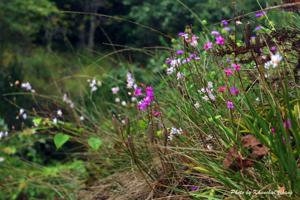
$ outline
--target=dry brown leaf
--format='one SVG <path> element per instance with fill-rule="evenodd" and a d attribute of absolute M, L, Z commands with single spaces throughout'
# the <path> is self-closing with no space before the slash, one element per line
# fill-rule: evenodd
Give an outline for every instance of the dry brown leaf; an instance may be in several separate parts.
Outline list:
<path fill-rule="evenodd" d="M 226 156 L 226 157 L 223 162 L 223 164 L 225 168 L 229 168 L 236 171 L 247 168 L 253 166 L 255 162 L 253 161 L 261 159 L 268 153 L 268 149 L 258 140 L 257 140 L 255 136 L 251 135 L 246 135 L 246 136 L 241 137 L 242 147 L 246 149 L 250 152 L 250 155 L 244 156 L 238 151 L 237 146 L 233 146 L 229 151 Z"/>

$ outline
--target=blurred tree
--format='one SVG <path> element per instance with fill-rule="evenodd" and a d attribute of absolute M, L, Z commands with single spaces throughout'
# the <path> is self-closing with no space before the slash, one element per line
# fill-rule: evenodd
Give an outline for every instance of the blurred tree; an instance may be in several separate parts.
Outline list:
<path fill-rule="evenodd" d="M 0 89 L 1 93 L 0 102 L 0 117 L 3 117 L 10 127 L 15 123 L 15 117 L 16 113 L 12 111 L 14 107 L 11 103 L 18 103 L 11 97 L 4 97 L 3 94 L 16 91 L 14 87 L 12 87 L 16 80 L 22 80 L 22 63 L 18 58 L 18 54 L 27 54 L 28 46 L 31 46 L 32 42 L 37 40 L 39 37 L 44 38 L 44 35 L 40 36 L 40 31 L 48 32 L 45 30 L 52 28 L 52 24 L 49 23 L 49 19 L 56 14 L 58 10 L 54 4 L 47 0 L 11 0 L 7 1 L 0 1 L 0 71 L 1 69 L 0 78 Z"/>
<path fill-rule="evenodd" d="M 55 5 L 48 0 L 10 0 L 8 1 L 0 1 L 0 43 L 9 42 L 14 42 L 17 38 L 18 43 L 22 41 L 30 41 L 36 38 L 31 37 L 39 32 L 42 28 L 46 28 L 45 26 L 47 23 L 49 18 L 48 17 L 54 14 L 58 11 Z"/>
<path fill-rule="evenodd" d="M 106 0 L 62 0 L 64 1 L 58 0 L 51 0 L 56 3 L 59 9 L 66 11 L 70 11 L 64 15 L 63 21 L 67 22 L 65 27 L 69 30 L 72 29 L 72 31 L 68 31 L 68 35 L 73 42 L 77 43 L 79 48 L 86 48 L 93 49 L 95 45 L 95 33 L 97 28 L 100 24 L 100 18 L 92 14 L 101 12 L 100 9 L 111 9 L 111 4 Z M 81 12 L 82 14 L 76 13 Z"/>
<path fill-rule="evenodd" d="M 215 23 L 220 21 L 225 18 L 230 18 L 237 14 L 245 13 L 259 8 L 258 2 L 235 0 L 230 1 L 208 0 L 146 0 L 142 1 L 138 0 L 26 0 L 11 0 L 6 2 L 0 1 L 0 40 L 11 41 L 18 37 L 24 41 L 30 41 L 34 40 L 47 45 L 50 50 L 53 41 L 56 47 L 64 49 L 65 41 L 80 48 L 94 48 L 95 45 L 110 41 L 113 43 L 138 46 L 152 46 L 169 42 L 163 37 L 159 37 L 157 32 L 152 32 L 142 26 L 134 25 L 131 23 L 110 18 L 96 16 L 91 13 L 99 13 L 124 18 L 153 28 L 171 35 L 175 35 L 180 31 L 184 29 L 185 25 L 192 24 L 196 30 L 201 30 L 201 20 L 205 20 L 209 23 Z M 67 14 L 59 15 L 59 10 L 63 10 L 69 11 Z M 272 0 L 262 3 L 262 5 L 272 2 L 278 0 Z M 80 14 L 76 12 L 90 13 L 92 14 Z"/>
<path fill-rule="evenodd" d="M 183 1 L 169 0 L 160 1 L 162 0 L 148 0 L 144 1 L 132 0 L 123 0 L 124 5 L 130 6 L 130 11 L 128 15 L 130 18 L 138 22 L 162 31 L 166 33 L 174 35 L 178 32 L 184 29 L 185 25 L 194 25 L 195 29 L 201 30 L 200 26 L 199 28 L 200 22 L 196 20 L 206 20 L 210 22 L 215 22 L 219 21 L 224 17 L 230 17 L 230 10 L 228 6 L 228 2 L 224 2 L 213 0 L 204 0 L 200 1 L 196 0 L 187 0 Z M 138 27 L 129 31 L 129 34 L 133 37 L 135 37 L 135 41 L 138 41 L 138 44 L 147 45 L 152 45 L 156 42 L 158 42 L 158 38 L 157 35 L 144 30 Z M 221 4 L 227 4 L 227 6 L 222 7 Z"/>

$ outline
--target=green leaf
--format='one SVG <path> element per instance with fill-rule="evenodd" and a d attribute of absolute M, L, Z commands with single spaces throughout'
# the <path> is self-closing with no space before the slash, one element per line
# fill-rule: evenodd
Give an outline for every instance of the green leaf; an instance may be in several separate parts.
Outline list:
<path fill-rule="evenodd" d="M 101 139 L 100 139 L 96 137 L 91 137 L 88 139 L 88 143 L 90 147 L 94 150 L 98 150 L 99 148 L 102 144 L 102 143 Z"/>
<path fill-rule="evenodd" d="M 42 122 L 42 118 L 37 117 L 33 119 L 34 126 L 38 127 L 41 123 Z"/>
<path fill-rule="evenodd" d="M 162 130 L 158 130 L 156 133 L 156 134 L 158 138 L 162 138 L 163 134 Z"/>
<path fill-rule="evenodd" d="M 146 121 L 142 120 L 139 120 L 137 123 L 139 128 L 143 130 L 145 130 L 147 128 L 147 124 Z"/>
<path fill-rule="evenodd" d="M 58 149 L 64 145 L 70 138 L 70 136 L 65 134 L 59 133 L 55 135 L 54 139 L 54 143 L 57 149 Z"/>
<path fill-rule="evenodd" d="M 216 115 L 214 118 L 216 119 L 220 119 L 221 117 L 221 115 Z M 208 119 L 210 123 L 211 122 L 215 120 L 213 118 L 213 117 L 211 117 Z"/>

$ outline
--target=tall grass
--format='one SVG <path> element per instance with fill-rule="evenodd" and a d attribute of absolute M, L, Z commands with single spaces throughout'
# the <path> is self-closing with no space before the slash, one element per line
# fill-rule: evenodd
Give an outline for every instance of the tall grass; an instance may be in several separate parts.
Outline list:
<path fill-rule="evenodd" d="M 251 199 L 300 198 L 300 177 L 299 164 L 300 142 L 300 105 L 298 68 L 300 32 L 299 27 L 299 17 L 295 14 L 273 14 L 278 11 L 270 12 L 255 19 L 255 15 L 237 20 L 233 20 L 227 25 L 225 21 L 219 26 L 208 26 L 205 32 L 198 33 L 190 27 L 186 27 L 185 32 L 173 41 L 173 49 L 162 70 L 154 74 L 153 82 L 146 78 L 149 74 L 134 69 L 116 74 L 98 77 L 103 84 L 94 91 L 89 83 L 84 83 L 86 88 L 84 97 L 75 102 L 75 108 L 71 107 L 67 101 L 56 100 L 54 108 L 49 109 L 48 113 L 32 112 L 27 122 L 37 134 L 47 133 L 54 138 L 54 143 L 49 143 L 62 151 L 70 149 L 73 158 L 85 161 L 84 167 L 90 174 L 89 181 L 94 182 L 99 177 L 104 177 L 116 172 L 139 171 L 151 191 L 147 196 L 153 199 L 167 197 L 190 199 L 221 199 L 228 198 Z M 273 15 L 275 20 L 279 16 L 285 17 L 289 26 L 284 28 L 273 19 Z M 52 184 L 60 180 L 54 172 L 54 181 L 47 182 Z M 38 181 L 38 173 L 31 177 L 41 184 L 47 183 Z M 58 116 L 57 109 L 63 109 L 63 116 Z M 73 178 L 63 176 L 63 183 Z M 110 91 L 114 87 L 120 87 L 117 92 Z M 150 90 L 150 84 L 154 89 L 154 98 Z M 9 175 L 14 169 L 5 168 Z M 133 76 L 135 80 L 129 80 L 128 73 Z M 31 94 L 39 99 L 39 93 Z M 220 33 L 211 34 L 210 29 Z M 261 27 L 254 31 L 258 23 Z M 137 94 L 137 89 L 141 89 L 141 94 Z M 254 33 L 257 38 L 251 38 Z M 11 192 L 7 186 L 5 190 Z"/>

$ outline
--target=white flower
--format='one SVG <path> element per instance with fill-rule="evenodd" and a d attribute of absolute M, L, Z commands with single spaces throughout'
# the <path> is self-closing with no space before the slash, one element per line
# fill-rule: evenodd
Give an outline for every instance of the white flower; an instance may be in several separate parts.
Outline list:
<path fill-rule="evenodd" d="M 171 60 L 170 65 L 171 67 L 175 68 L 180 66 L 181 64 L 181 59 L 179 58 L 177 59 L 175 59 Z"/>
<path fill-rule="evenodd" d="M 240 21 L 238 20 L 237 19 L 236 24 L 239 25 L 244 24 Z"/>
<path fill-rule="evenodd" d="M 22 107 L 19 111 L 19 117 L 20 115 L 23 119 L 27 119 L 27 114 L 26 114 L 24 109 Z M 17 119 L 19 118 L 18 116 Z"/>
<path fill-rule="evenodd" d="M 118 103 L 120 102 L 120 98 L 116 97 L 118 98 L 115 98 L 115 102 Z"/>
<path fill-rule="evenodd" d="M 117 94 L 119 91 L 119 87 L 115 87 L 111 88 L 113 94 Z"/>
<path fill-rule="evenodd" d="M 57 117 L 56 119 L 55 117 L 52 121 L 54 125 L 55 124 L 56 125 L 58 121 Z"/>
<path fill-rule="evenodd" d="M 210 100 L 215 101 L 216 99 L 214 95 L 210 92 L 209 91 L 208 96 L 210 99 Z"/>
<path fill-rule="evenodd" d="M 84 119 L 84 116 L 80 116 L 79 120 L 80 118 L 80 121 L 84 121 L 85 117 Z"/>
<path fill-rule="evenodd" d="M 201 88 L 201 90 L 198 90 L 198 92 L 203 94 L 204 96 L 201 98 L 204 99 L 206 101 L 212 100 L 213 101 L 217 100 L 215 99 L 217 98 L 213 95 L 212 90 L 213 92 L 213 86 L 212 82 L 208 82 L 208 86 L 205 88 Z"/>
<path fill-rule="evenodd" d="M 135 81 L 131 73 L 129 71 L 127 74 L 127 88 L 129 88 L 130 89 L 135 87 Z"/>
<path fill-rule="evenodd" d="M 6 158 L 0 157 L 0 162 L 3 162 L 5 159 Z"/>
<path fill-rule="evenodd" d="M 63 101 L 66 102 L 68 101 L 68 98 L 66 92 L 63 96 Z"/>
<path fill-rule="evenodd" d="M 90 79 L 86 80 L 89 82 L 89 87 L 91 88 L 91 92 L 95 92 L 98 88 L 97 86 L 101 86 L 102 84 L 102 82 L 101 81 L 97 81 L 95 78 L 92 80 L 88 80 Z"/>
<path fill-rule="evenodd" d="M 265 63 L 264 66 L 265 69 L 269 69 L 272 64 L 272 63 L 273 62 L 269 61 Z"/>
<path fill-rule="evenodd" d="M 97 87 L 96 86 L 92 86 L 91 88 L 91 92 L 95 92 L 97 89 Z"/>
<path fill-rule="evenodd" d="M 194 105 L 196 109 L 200 108 L 200 106 L 199 102 L 196 102 Z"/>
<path fill-rule="evenodd" d="M 194 40 L 190 43 L 192 45 L 190 46 L 197 47 L 198 45 L 198 41 Z"/>
<path fill-rule="evenodd" d="M 265 63 L 264 67 L 267 69 L 269 69 L 271 65 L 273 68 L 276 68 L 279 64 L 283 58 L 278 52 L 274 55 L 275 54 L 271 54 L 271 60 Z"/>
<path fill-rule="evenodd" d="M 168 140 L 171 141 L 172 141 L 174 136 L 172 135 L 168 135 Z"/>
<path fill-rule="evenodd" d="M 174 67 L 169 67 L 169 69 L 168 67 L 166 71 L 167 75 L 170 75 L 174 73 L 175 69 Z"/>
<path fill-rule="evenodd" d="M 22 88 L 28 91 L 32 91 L 32 87 L 30 83 L 28 82 L 23 83 L 21 84 L 21 88 Z M 33 89 L 33 91 L 34 91 L 34 90 Z"/>
<path fill-rule="evenodd" d="M 27 115 L 28 114 L 24 113 L 23 112 L 22 117 L 24 120 L 27 119 Z"/>
<path fill-rule="evenodd" d="M 63 102 L 67 103 L 71 108 L 74 108 L 74 102 L 73 104 L 72 100 L 69 99 L 66 93 L 65 95 L 64 93 L 63 98 Z"/>
<path fill-rule="evenodd" d="M 183 131 L 182 130 L 181 128 L 178 129 L 174 127 L 172 127 L 168 136 L 168 140 L 172 140 L 175 135 L 181 135 Z"/>
<path fill-rule="evenodd" d="M 21 115 L 25 112 L 23 108 L 22 107 L 19 111 L 19 115 Z"/>
<path fill-rule="evenodd" d="M 137 101 L 137 98 L 135 97 L 131 97 L 131 101 L 133 102 Z"/>
<path fill-rule="evenodd" d="M 0 131 L 0 139 L 4 137 L 8 136 L 8 132 L 6 131 Z"/>
<path fill-rule="evenodd" d="M 126 106 L 127 105 L 126 101 L 122 101 L 121 104 L 122 106 Z"/>
<path fill-rule="evenodd" d="M 175 135 L 181 135 L 182 133 L 182 129 L 180 128 L 178 129 L 174 127 L 172 127 L 170 133 L 170 134 Z"/>
<path fill-rule="evenodd" d="M 63 113 L 62 112 L 60 109 L 58 110 L 57 111 L 57 115 L 61 117 Z"/>
<path fill-rule="evenodd" d="M 213 88 L 213 84 L 210 80 L 207 85 L 208 90 L 209 89 L 212 89 Z"/>
<path fill-rule="evenodd" d="M 206 101 L 209 101 L 209 97 L 207 96 L 203 96 L 202 99 Z"/>
<path fill-rule="evenodd" d="M 210 152 L 213 148 L 211 144 L 207 144 L 206 147 Z"/>
<path fill-rule="evenodd" d="M 177 80 L 179 80 L 183 78 L 184 77 L 183 73 L 179 72 L 177 74 Z"/>
<path fill-rule="evenodd" d="M 282 59 L 282 56 L 277 52 L 275 55 L 271 54 L 271 60 L 274 68 L 278 66 L 278 65 Z"/>

